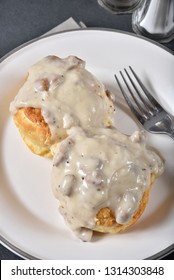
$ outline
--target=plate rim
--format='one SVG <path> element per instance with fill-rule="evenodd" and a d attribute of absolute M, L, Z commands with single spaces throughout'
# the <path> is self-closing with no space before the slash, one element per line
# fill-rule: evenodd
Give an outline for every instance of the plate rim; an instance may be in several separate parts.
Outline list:
<path fill-rule="evenodd" d="M 14 245 L 6 239 L 0 235 L 0 237 L 1 245 L 2 245 L 7 249 L 11 251 L 11 252 L 16 254 L 16 255 L 25 259 L 32 260 L 43 260 L 41 259 L 36 257 L 31 254 L 28 253 Z M 144 259 L 145 260 L 157 260 L 162 259 L 162 258 L 167 256 L 171 253 L 174 252 L 174 243 L 157 253 Z"/>
<path fill-rule="evenodd" d="M 173 55 L 174 55 L 174 51 L 171 50 L 167 47 L 151 39 L 138 34 L 120 30 L 109 28 L 92 27 L 88 28 L 83 28 L 66 30 L 52 33 L 51 34 L 43 35 L 28 41 L 16 47 L 0 58 L 0 63 L 1 63 L 9 57 L 14 54 L 18 51 L 38 41 L 61 34 L 65 33 L 80 32 L 85 31 L 83 32 L 93 31 L 97 31 L 112 32 L 118 34 L 122 34 L 133 37 L 141 39 L 149 42 L 153 45 L 157 45 L 156 46 Z M 13 253 L 25 259 L 34 260 L 38 260 L 40 259 L 36 257 L 31 254 L 30 254 L 19 248 L 5 238 L 0 234 L 0 244 Z M 174 243 L 157 253 L 153 255 L 146 258 L 144 259 L 147 260 L 151 260 L 160 259 L 168 255 L 173 252 L 174 252 Z"/>
<path fill-rule="evenodd" d="M 118 29 L 93 27 L 88 28 L 84 27 L 84 28 L 75 29 L 71 29 L 62 31 L 54 32 L 50 34 L 40 36 L 30 40 L 16 47 L 0 58 L 0 63 L 1 63 L 10 56 L 18 51 L 23 48 L 33 43 L 43 39 L 58 35 L 59 34 L 68 33 L 86 31 L 84 32 L 93 31 L 101 31 L 110 32 L 127 35 L 130 36 L 141 39 L 145 41 L 147 41 L 170 53 L 174 55 L 174 51 L 173 51 L 167 47 L 151 39 L 135 33 L 133 33 L 126 31 L 118 30 Z"/>

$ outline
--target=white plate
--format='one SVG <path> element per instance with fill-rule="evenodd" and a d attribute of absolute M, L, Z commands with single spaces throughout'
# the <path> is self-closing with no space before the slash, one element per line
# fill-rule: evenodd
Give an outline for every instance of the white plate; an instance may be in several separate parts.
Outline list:
<path fill-rule="evenodd" d="M 174 57 L 171 53 L 147 40 L 128 34 L 116 32 L 112 30 L 92 30 L 78 30 L 60 33 L 37 40 L 20 48 L 3 59 L 0 64 L 0 83 L 1 87 L 0 102 L 1 106 L 0 117 L 0 137 L 1 141 L 0 172 L 1 199 L 0 204 L 0 232 L 3 243 L 17 253 L 27 258 L 52 259 L 141 259 L 148 258 L 174 244 L 174 141 L 165 135 L 148 135 L 148 141 L 161 151 L 166 161 L 165 172 L 161 178 L 157 180 L 152 190 L 149 203 L 144 214 L 135 226 L 125 233 L 114 235 L 97 235 L 91 243 L 84 243 L 76 239 L 65 225 L 58 211 L 57 202 L 52 193 L 50 183 L 51 161 L 34 155 L 27 149 L 14 125 L 8 110 L 10 101 L 14 98 L 16 91 L 20 86 L 28 67 L 46 55 L 53 54 L 63 57 L 73 54 L 87 61 L 87 68 L 91 71 L 111 90 L 116 94 L 118 107 L 117 118 L 118 127 L 124 132 L 131 133 L 137 126 L 120 95 L 114 79 L 114 73 L 126 66 L 131 65 L 163 104 L 174 114 L 174 81 L 173 77 L 174 69 Z"/>

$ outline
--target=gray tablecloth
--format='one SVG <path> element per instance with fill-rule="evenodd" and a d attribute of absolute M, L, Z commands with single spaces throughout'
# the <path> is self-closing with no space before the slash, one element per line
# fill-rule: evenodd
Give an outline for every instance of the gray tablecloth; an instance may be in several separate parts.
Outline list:
<path fill-rule="evenodd" d="M 0 58 L 21 44 L 39 36 L 45 33 L 70 17 L 73 17 L 77 22 L 82 21 L 86 24 L 87 27 L 94 27 L 111 28 L 124 31 L 132 32 L 131 19 L 131 15 L 115 15 L 110 13 L 98 5 L 97 0 L 25 0 L 0 0 Z M 19 257 L 0 245 L 0 259 L 21 259 Z M 174 41 L 163 45 L 174 51 Z M 172 253 L 164 259 L 174 259 L 174 253 Z"/>

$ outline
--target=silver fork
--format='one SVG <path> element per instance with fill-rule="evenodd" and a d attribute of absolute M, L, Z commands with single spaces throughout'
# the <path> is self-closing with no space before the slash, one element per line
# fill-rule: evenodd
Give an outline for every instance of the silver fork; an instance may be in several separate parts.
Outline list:
<path fill-rule="evenodd" d="M 141 81 L 130 65 L 129 67 L 131 74 L 130 76 L 129 72 L 125 69 L 123 75 L 123 71 L 119 71 L 124 83 L 128 89 L 125 90 L 120 81 L 117 75 L 114 75 L 120 89 L 128 105 L 139 121 L 148 132 L 154 133 L 167 134 L 174 140 L 174 117 L 164 110 L 164 109 L 156 100 L 150 93 Z"/>

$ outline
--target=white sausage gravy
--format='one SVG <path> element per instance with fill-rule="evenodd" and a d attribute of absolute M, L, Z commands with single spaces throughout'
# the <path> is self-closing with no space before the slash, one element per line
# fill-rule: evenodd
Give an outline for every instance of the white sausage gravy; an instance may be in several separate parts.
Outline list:
<path fill-rule="evenodd" d="M 58 133 L 60 137 L 65 134 L 65 130 L 73 126 L 79 126 L 87 129 L 89 127 L 98 127 L 109 126 L 112 122 L 113 117 L 115 113 L 115 109 L 111 100 L 102 83 L 99 82 L 90 72 L 85 69 L 85 62 L 82 60 L 74 56 L 69 56 L 63 59 L 56 56 L 47 56 L 31 66 L 28 72 L 28 77 L 10 106 L 10 111 L 14 114 L 20 107 L 26 107 L 41 108 L 43 116 L 50 129 L 53 139 L 56 138 Z"/>
<path fill-rule="evenodd" d="M 163 171 L 163 161 L 159 155 L 154 151 L 146 147 L 145 142 L 140 132 L 136 132 L 131 136 L 127 136 L 114 129 L 104 128 L 100 128 L 85 132 L 80 127 L 74 127 L 69 130 L 69 137 L 61 142 L 57 149 L 53 160 L 52 179 L 52 186 L 54 194 L 60 203 L 60 211 L 69 227 L 84 241 L 89 241 L 92 237 L 93 230 L 96 230 L 96 214 L 102 208 L 108 207 L 114 212 L 116 223 L 121 224 L 125 224 L 129 222 L 139 206 L 143 195 L 150 184 L 151 173 L 158 177 Z"/>

